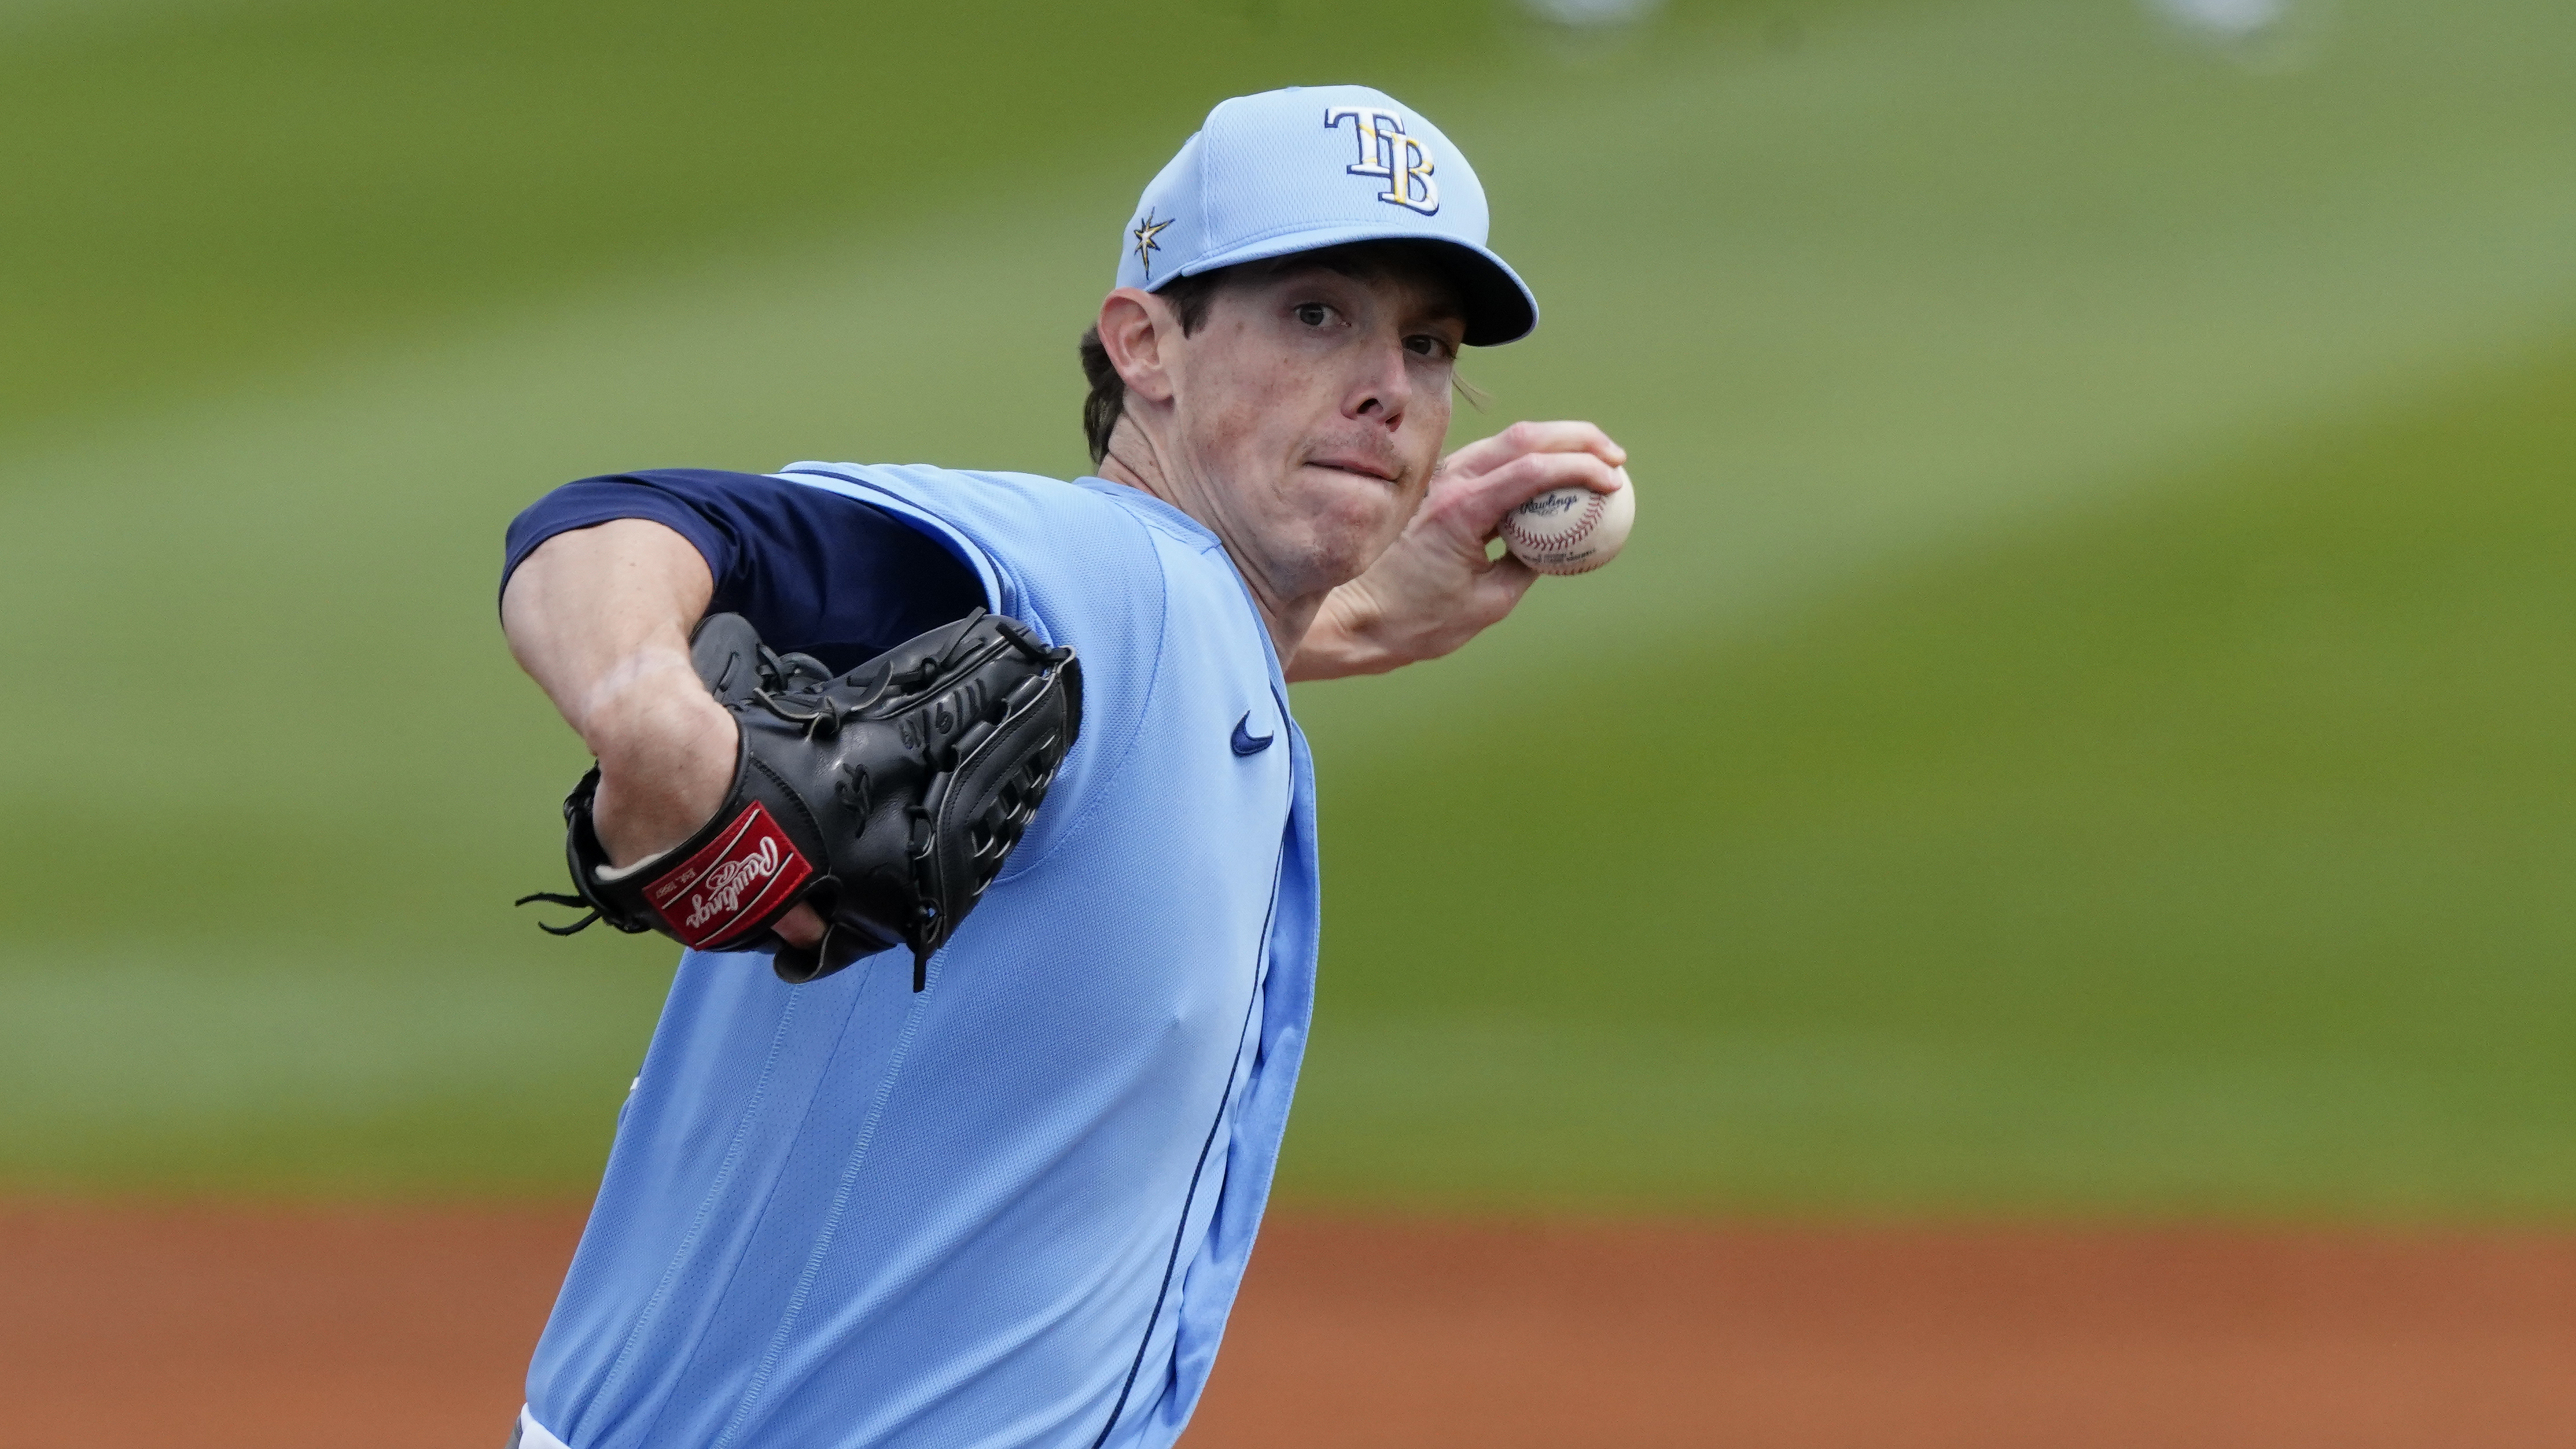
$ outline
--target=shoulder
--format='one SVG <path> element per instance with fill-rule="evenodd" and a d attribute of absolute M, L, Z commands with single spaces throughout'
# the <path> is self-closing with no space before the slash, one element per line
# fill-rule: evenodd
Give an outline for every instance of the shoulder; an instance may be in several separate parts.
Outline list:
<path fill-rule="evenodd" d="M 777 478 L 862 496 L 893 500 L 963 527 L 1010 532 L 1065 526 L 1098 528 L 1126 521 L 1129 516 L 1101 492 L 1078 483 L 1026 473 L 961 470 L 914 464 L 899 465 L 799 462 L 779 471 Z"/>
<path fill-rule="evenodd" d="M 777 476 L 864 499 L 939 539 L 980 576 L 989 607 L 1033 626 L 1049 643 L 1073 645 L 1083 655 L 1087 700 L 1116 715 L 1113 699 L 1142 708 L 1162 660 L 1166 624 L 1175 602 L 1167 549 L 1139 511 L 1126 505 L 1113 486 L 1096 487 L 1028 474 L 963 471 L 921 466 L 798 463 Z"/>
<path fill-rule="evenodd" d="M 1136 516 L 1093 488 L 1037 475 L 957 470 L 925 466 L 797 463 L 776 476 L 863 499 L 940 538 L 983 576 L 996 608 L 1033 621 L 1095 597 L 1114 599 L 1133 608 L 1139 591 L 1158 591 L 1162 564 L 1149 533 Z"/>

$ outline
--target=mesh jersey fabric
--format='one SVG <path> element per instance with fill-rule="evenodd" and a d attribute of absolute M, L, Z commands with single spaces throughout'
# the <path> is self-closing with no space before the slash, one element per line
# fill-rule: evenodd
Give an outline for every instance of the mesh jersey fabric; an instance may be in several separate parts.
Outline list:
<path fill-rule="evenodd" d="M 974 568 L 991 606 L 1082 652 L 1086 721 L 1060 779 L 1009 865 L 913 994 L 904 953 L 885 953 L 808 986 L 781 985 L 760 956 L 685 954 L 615 1140 L 592 1216 L 529 1372 L 529 1421 L 572 1449 L 686 1445 L 1161 1446 L 1176 1440 L 1206 1381 L 1268 1191 L 1311 1009 L 1318 906 L 1311 763 L 1259 616 L 1216 538 L 1173 508 L 1116 484 L 910 467 L 799 464 L 774 476 L 860 500 L 938 537 Z M 1279 747 L 1237 752 L 1237 727 Z"/>

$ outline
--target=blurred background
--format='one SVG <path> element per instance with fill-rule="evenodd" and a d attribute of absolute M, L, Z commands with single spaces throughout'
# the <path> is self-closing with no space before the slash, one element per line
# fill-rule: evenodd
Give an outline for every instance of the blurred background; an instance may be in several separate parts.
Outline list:
<path fill-rule="evenodd" d="M 1298 695 L 1322 768 L 1328 917 L 1320 1018 L 1281 1184 L 1292 1207 L 1518 1215 L 2567 1223 L 2576 1205 L 2576 9 L 2558 0 L 1441 0 L 702 4 L 693 0 L 0 0 L 0 661 L 0 1184 L 20 1194 L 576 1201 L 589 1190 L 672 965 L 659 938 L 546 940 L 510 898 L 560 882 L 557 800 L 585 758 L 503 649 L 493 613 L 502 526 L 557 481 L 642 466 L 773 468 L 804 457 L 1081 472 L 1075 339 L 1109 280 L 1128 203 L 1214 100 L 1295 80 L 1371 82 L 1433 115 L 1473 156 L 1548 319 L 1527 344 L 1470 356 L 1456 442 L 1524 416 L 1596 418 L 1633 450 L 1644 520 L 1614 569 L 1541 585 L 1517 618 L 1455 660 Z"/>

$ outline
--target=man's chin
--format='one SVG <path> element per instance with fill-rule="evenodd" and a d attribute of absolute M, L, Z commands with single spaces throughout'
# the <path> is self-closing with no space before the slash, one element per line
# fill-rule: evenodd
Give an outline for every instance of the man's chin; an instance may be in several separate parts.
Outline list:
<path fill-rule="evenodd" d="M 1332 587 L 1351 581 L 1367 571 L 1391 546 L 1399 530 L 1382 526 L 1322 531 L 1312 541 L 1315 573 Z"/>
<path fill-rule="evenodd" d="M 1299 470 L 1301 487 L 1296 498 L 1305 536 L 1296 551 L 1306 556 L 1309 577 L 1325 587 L 1338 586 L 1365 571 L 1394 541 L 1409 514 L 1397 485 L 1375 477 L 1308 464 Z"/>

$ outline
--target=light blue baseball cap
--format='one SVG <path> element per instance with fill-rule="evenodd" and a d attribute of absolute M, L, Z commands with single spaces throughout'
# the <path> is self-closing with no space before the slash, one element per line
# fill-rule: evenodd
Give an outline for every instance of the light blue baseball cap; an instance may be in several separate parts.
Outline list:
<path fill-rule="evenodd" d="M 1539 314 L 1530 288 L 1488 247 L 1489 213 L 1481 184 L 1463 154 L 1431 123 L 1375 88 L 1345 85 L 1290 88 L 1224 100 L 1145 189 L 1123 243 L 1116 284 L 1152 291 L 1181 276 L 1352 242 L 1401 239 L 1444 244 L 1467 308 L 1466 343 L 1492 346 L 1528 335 Z"/>

